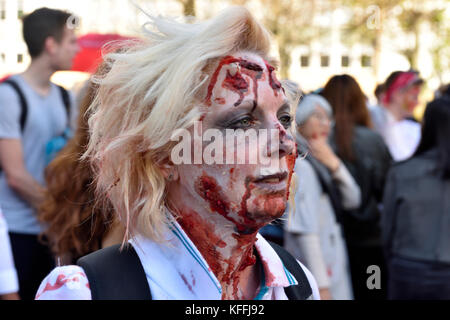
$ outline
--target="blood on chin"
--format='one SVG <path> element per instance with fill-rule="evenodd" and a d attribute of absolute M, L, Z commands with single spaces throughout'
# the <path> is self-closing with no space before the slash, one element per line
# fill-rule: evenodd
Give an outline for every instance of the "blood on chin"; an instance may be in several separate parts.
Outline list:
<path fill-rule="evenodd" d="M 240 204 L 231 204 L 222 188 L 217 182 L 215 178 L 204 173 L 198 178 L 195 184 L 196 191 L 209 205 L 210 210 L 221 215 L 235 225 L 238 234 L 251 234 L 255 233 L 262 227 L 275 219 L 280 217 L 284 212 L 286 207 L 286 196 L 287 190 L 280 190 L 275 192 L 267 190 L 262 190 L 252 183 L 250 178 L 245 183 L 245 192 L 242 197 Z"/>

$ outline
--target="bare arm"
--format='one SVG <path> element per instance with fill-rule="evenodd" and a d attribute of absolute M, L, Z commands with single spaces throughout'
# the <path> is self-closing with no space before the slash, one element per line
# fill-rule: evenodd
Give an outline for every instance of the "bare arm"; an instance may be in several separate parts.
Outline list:
<path fill-rule="evenodd" d="M 21 300 L 19 294 L 17 293 L 8 293 L 10 294 L 6 294 L 0 295 L 0 300 Z"/>
<path fill-rule="evenodd" d="M 22 145 L 20 139 L 0 139 L 0 165 L 6 176 L 8 185 L 15 191 L 27 202 L 34 208 L 38 208 L 44 196 L 45 188 L 37 182 L 25 168 Z"/>

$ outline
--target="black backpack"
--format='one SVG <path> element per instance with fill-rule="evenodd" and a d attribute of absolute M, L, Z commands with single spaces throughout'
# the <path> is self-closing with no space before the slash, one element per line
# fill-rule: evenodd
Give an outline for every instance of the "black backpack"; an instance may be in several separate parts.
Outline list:
<path fill-rule="evenodd" d="M 145 273 L 139 258 L 133 247 L 130 244 L 120 251 L 120 245 L 115 245 L 94 252 L 83 257 L 78 260 L 77 264 L 83 268 L 86 274 L 88 279 L 93 300 L 152 300 L 151 293 Z M 277 253 L 285 266 L 293 275 L 298 280 L 298 285 L 292 286 L 285 288 L 285 293 L 290 300 L 305 300 L 311 297 L 312 290 L 306 275 L 294 257 L 281 247 L 274 243 L 269 242 L 273 248 Z"/>

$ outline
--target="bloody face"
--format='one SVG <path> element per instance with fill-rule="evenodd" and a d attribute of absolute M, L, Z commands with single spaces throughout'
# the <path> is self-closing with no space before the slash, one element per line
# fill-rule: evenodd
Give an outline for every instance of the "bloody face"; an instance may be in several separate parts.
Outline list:
<path fill-rule="evenodd" d="M 204 103 L 207 111 L 202 118 L 201 135 L 212 128 L 223 135 L 223 157 L 232 157 L 235 163 L 211 164 L 183 164 L 176 166 L 180 179 L 176 182 L 177 196 L 190 201 L 193 207 L 208 209 L 212 219 L 218 216 L 223 217 L 222 221 L 230 225 L 240 234 L 250 234 L 255 232 L 261 227 L 284 213 L 288 194 L 289 183 L 295 160 L 295 144 L 290 131 L 292 118 L 289 103 L 279 81 L 276 77 L 272 66 L 258 55 L 246 52 L 238 52 L 219 61 L 210 78 Z M 246 133 L 255 132 L 259 139 L 261 129 L 277 133 L 279 140 L 276 144 L 274 135 L 265 140 L 246 139 L 241 144 L 227 136 L 227 131 L 239 129 Z M 263 162 L 249 163 L 250 156 L 254 154 L 272 156 L 277 155 L 277 164 Z M 210 142 L 203 142 L 201 151 L 204 152 Z"/>

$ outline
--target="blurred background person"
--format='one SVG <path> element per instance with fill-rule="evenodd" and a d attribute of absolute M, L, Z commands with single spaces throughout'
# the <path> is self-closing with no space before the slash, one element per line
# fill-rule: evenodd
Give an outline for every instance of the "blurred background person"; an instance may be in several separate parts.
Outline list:
<path fill-rule="evenodd" d="M 353 299 L 346 247 L 339 223 L 343 208 L 348 209 L 357 209 L 360 204 L 360 190 L 353 178 L 327 142 L 331 127 L 332 110 L 327 101 L 321 96 L 314 94 L 305 96 L 298 106 L 296 113 L 297 135 L 297 144 L 300 154 L 304 153 L 304 149 L 308 147 L 311 153 L 304 159 L 298 158 L 295 167 L 298 183 L 295 193 L 295 208 L 289 221 L 286 225 L 285 242 L 285 248 L 310 269 L 318 283 L 321 299 Z"/>
<path fill-rule="evenodd" d="M 446 84 L 439 87 L 437 91 L 436 89 L 435 96 L 434 94 L 435 98 L 437 98 L 443 96 L 450 96 L 450 84 Z"/>
<path fill-rule="evenodd" d="M 389 299 L 450 299 L 450 145 L 449 141 L 450 133 L 450 97 L 446 96 L 437 99 L 429 103 L 425 111 L 421 141 L 413 157 L 403 162 L 394 165 L 389 173 L 384 198 L 385 211 L 383 215 L 383 240 L 388 259 L 389 268 L 388 295 Z"/>
<path fill-rule="evenodd" d="M 369 109 L 373 127 L 377 132 L 381 132 L 386 121 L 386 113 L 382 105 L 382 101 L 384 96 L 384 84 L 378 84 L 374 90 L 374 94 L 376 98 L 376 104 L 371 104 L 369 105 Z"/>
<path fill-rule="evenodd" d="M 45 191 L 44 172 L 48 159 L 47 148 L 49 143 L 62 136 L 69 125 L 69 102 L 68 93 L 51 82 L 50 78 L 57 70 L 67 70 L 71 68 L 72 60 L 79 49 L 74 31 L 66 26 L 71 13 L 41 7 L 23 18 L 23 36 L 32 59 L 31 63 L 24 73 L 12 76 L 0 86 L 0 104 L 2 113 L 0 117 L 0 164 L 2 171 L 0 178 L 0 201 L 10 232 L 10 237 L 14 260 L 19 279 L 20 297 L 25 300 L 32 300 L 41 280 L 54 266 L 54 261 L 49 249 L 38 241 L 38 235 L 45 227 L 38 222 L 36 211 L 42 201 Z"/>
<path fill-rule="evenodd" d="M 339 157 L 343 162 L 358 184 L 361 191 L 361 205 L 353 210 L 345 210 L 341 217 L 348 250 L 355 299 L 385 299 L 385 287 L 382 283 L 382 290 L 369 290 L 366 283 L 367 279 L 367 268 L 371 265 L 378 265 L 382 271 L 382 281 L 386 280 L 383 255 L 381 243 L 380 214 L 379 204 L 382 200 L 386 175 L 390 165 L 391 159 L 389 152 L 381 137 L 371 129 L 371 122 L 364 95 L 357 82 L 353 77 L 344 74 L 332 77 L 327 83 L 321 93 L 331 105 L 334 113 L 335 124 L 330 137 L 331 144 Z"/>
<path fill-rule="evenodd" d="M 93 82 L 89 81 L 85 95 L 80 107 L 79 121 L 74 137 L 50 164 L 45 171 L 45 177 L 47 188 L 42 205 L 39 211 L 39 219 L 49 227 L 43 233 L 44 239 L 48 239 L 50 247 L 54 255 L 59 258 L 59 262 L 64 265 L 69 264 L 75 264 L 77 259 L 101 248 L 122 242 L 124 230 L 114 218 L 112 206 L 108 203 L 98 203 L 93 185 L 93 173 L 90 165 L 87 160 L 80 160 L 81 156 L 85 152 L 89 137 L 89 130 L 88 123 L 89 115 L 88 108 L 92 101 L 97 87 Z M 99 73 L 103 72 L 100 67 Z"/>
<path fill-rule="evenodd" d="M 18 293 L 19 287 L 16 269 L 15 270 L 14 263 L 10 243 L 7 226 L 0 207 L 0 300 L 20 300 Z"/>
<path fill-rule="evenodd" d="M 406 72 L 396 71 L 389 75 L 383 86 L 382 95 L 382 102 L 377 119 L 375 128 L 382 136 L 394 160 L 399 161 L 403 160 L 411 156 L 414 152 L 420 140 L 420 124 L 414 119 L 413 114 L 414 110 L 418 104 L 418 98 L 423 81 L 419 77 L 417 72 L 411 71 Z M 380 121 L 379 117 L 383 118 Z"/>

